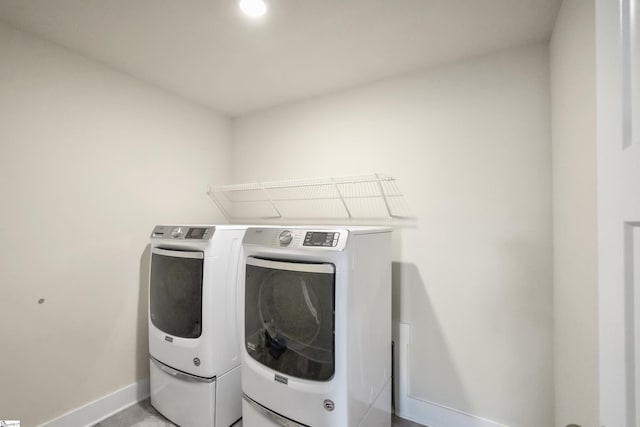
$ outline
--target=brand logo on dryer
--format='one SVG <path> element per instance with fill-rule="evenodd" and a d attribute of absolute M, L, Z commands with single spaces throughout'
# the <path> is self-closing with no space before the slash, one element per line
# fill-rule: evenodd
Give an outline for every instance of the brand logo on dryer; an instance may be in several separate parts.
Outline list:
<path fill-rule="evenodd" d="M 283 384 L 287 385 L 288 383 L 288 378 L 277 374 L 274 375 L 274 380 Z"/>
<path fill-rule="evenodd" d="M 323 401 L 323 405 L 324 409 L 330 412 L 334 410 L 335 408 L 335 402 L 330 399 L 326 399 Z"/>

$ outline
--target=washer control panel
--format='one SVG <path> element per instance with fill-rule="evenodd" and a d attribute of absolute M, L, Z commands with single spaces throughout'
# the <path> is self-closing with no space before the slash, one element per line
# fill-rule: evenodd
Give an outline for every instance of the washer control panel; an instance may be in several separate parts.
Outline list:
<path fill-rule="evenodd" d="M 213 235 L 216 227 L 196 226 L 179 226 L 157 225 L 154 229 L 150 237 L 155 239 L 178 240 L 209 240 Z"/>

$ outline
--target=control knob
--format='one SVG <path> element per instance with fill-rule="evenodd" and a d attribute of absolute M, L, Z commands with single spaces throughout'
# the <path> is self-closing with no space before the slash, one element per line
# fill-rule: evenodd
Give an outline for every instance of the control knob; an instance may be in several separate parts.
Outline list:
<path fill-rule="evenodd" d="M 182 229 L 181 231 L 181 227 L 174 227 L 171 233 L 172 237 L 176 238 L 180 236 Z"/>
<path fill-rule="evenodd" d="M 293 234 L 290 231 L 286 230 L 284 232 L 283 230 L 279 236 L 279 240 L 281 244 L 286 246 L 290 244 L 293 238 Z"/>

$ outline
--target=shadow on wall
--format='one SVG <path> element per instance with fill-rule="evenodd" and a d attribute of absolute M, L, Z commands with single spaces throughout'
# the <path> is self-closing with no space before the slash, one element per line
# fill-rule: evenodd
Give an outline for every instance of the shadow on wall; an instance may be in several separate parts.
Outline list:
<path fill-rule="evenodd" d="M 148 302 L 149 288 L 150 266 L 150 244 L 145 247 L 140 259 L 140 278 L 137 321 L 136 340 L 136 378 L 139 380 L 149 377 L 149 361 L 148 338 Z"/>
<path fill-rule="evenodd" d="M 410 328 L 410 342 L 406 360 L 396 360 L 395 374 L 402 372 L 402 368 L 406 369 L 408 398 L 417 399 L 416 405 L 411 405 L 411 408 L 421 408 L 428 411 L 431 404 L 439 406 L 469 410 L 469 400 L 465 393 L 462 382 L 436 314 L 417 266 L 412 263 L 392 262 L 392 316 L 393 330 L 397 331 L 400 324 L 408 324 Z M 411 416 L 418 421 L 426 422 L 420 414 L 421 410 L 404 415 Z M 396 405 L 401 398 L 397 387 L 395 393 Z M 407 362 L 405 368 L 398 365 Z M 400 345 L 394 337 L 396 347 Z"/>

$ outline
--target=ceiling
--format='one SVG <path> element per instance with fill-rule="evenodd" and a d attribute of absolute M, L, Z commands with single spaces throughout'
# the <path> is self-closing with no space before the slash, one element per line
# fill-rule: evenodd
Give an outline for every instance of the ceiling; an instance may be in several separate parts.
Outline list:
<path fill-rule="evenodd" d="M 0 0 L 0 19 L 14 26 L 42 37 L 230 116 L 235 117 L 259 110 L 463 59 L 517 46 L 549 40 L 561 0 L 268 0 L 268 15 L 256 20 L 243 16 L 237 6 L 237 0 Z"/>

